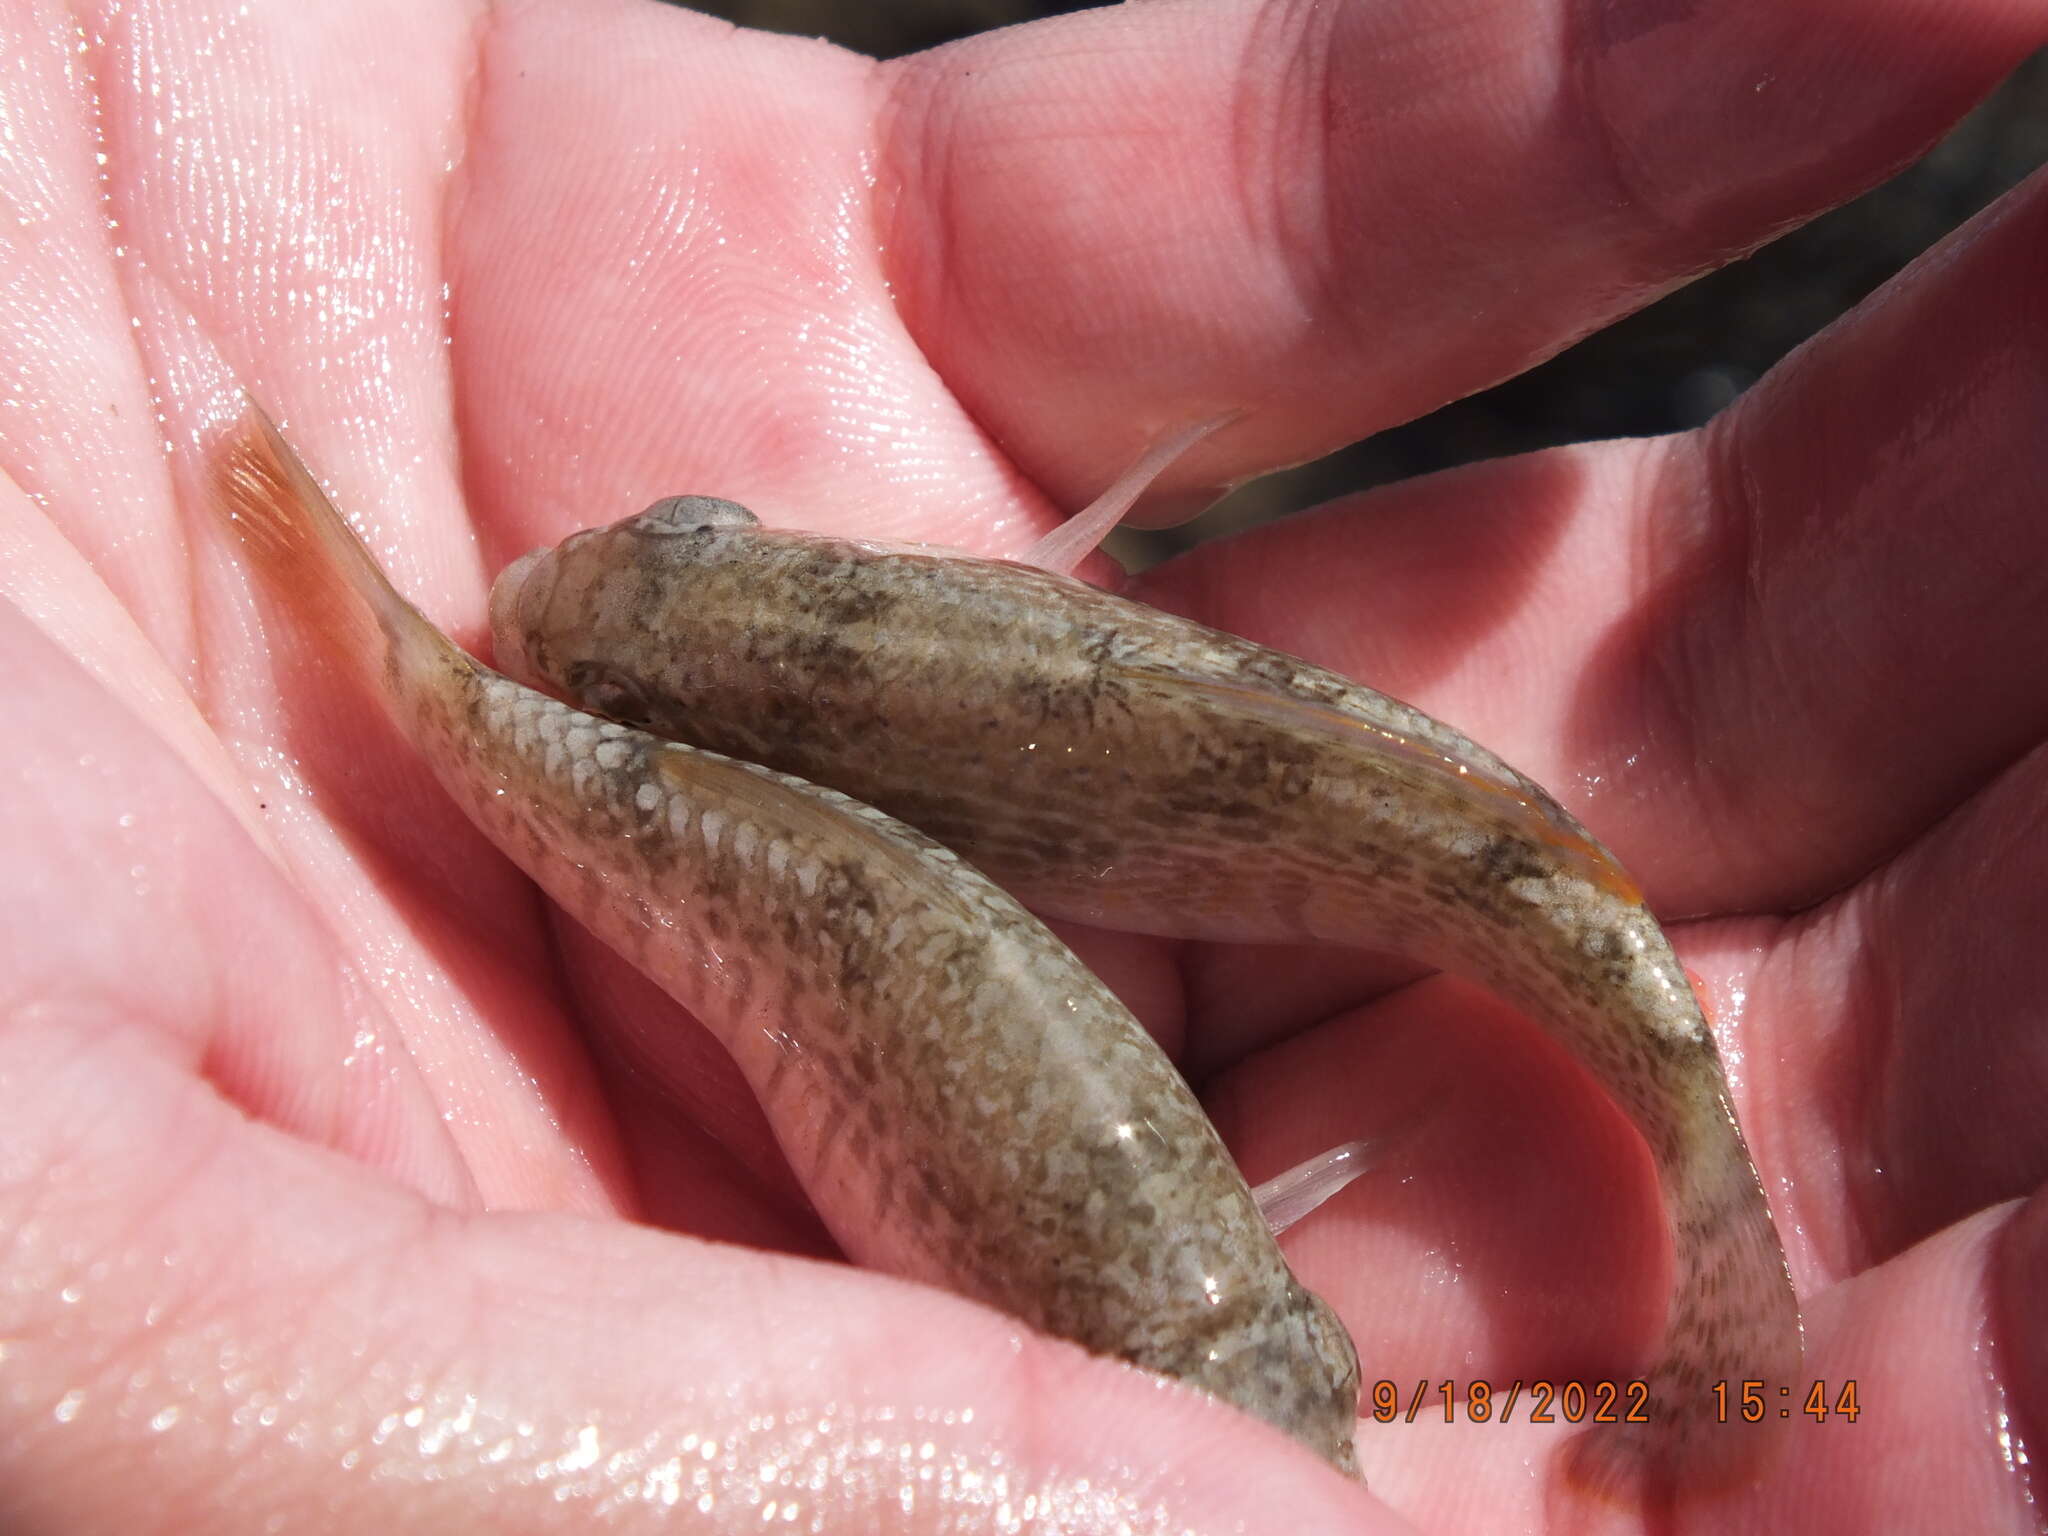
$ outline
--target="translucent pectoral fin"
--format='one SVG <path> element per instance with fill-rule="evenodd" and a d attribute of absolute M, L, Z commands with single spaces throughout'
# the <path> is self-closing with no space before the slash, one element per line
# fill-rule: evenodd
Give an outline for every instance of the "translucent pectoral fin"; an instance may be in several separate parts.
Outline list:
<path fill-rule="evenodd" d="M 1256 1186 L 1252 1194 L 1271 1233 L 1278 1236 L 1338 1193 L 1371 1166 L 1372 1143 L 1354 1140 L 1324 1152 Z"/>
<path fill-rule="evenodd" d="M 1192 446 L 1246 414 L 1238 408 L 1171 433 L 1154 444 L 1092 503 L 1040 540 L 1023 557 L 1023 562 L 1060 575 L 1068 575 L 1098 546 L 1160 474 Z"/>

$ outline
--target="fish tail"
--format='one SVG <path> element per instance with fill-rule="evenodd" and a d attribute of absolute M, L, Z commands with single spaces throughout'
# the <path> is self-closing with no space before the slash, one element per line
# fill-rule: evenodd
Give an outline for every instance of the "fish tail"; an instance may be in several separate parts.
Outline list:
<path fill-rule="evenodd" d="M 1566 1451 L 1566 1484 L 1600 1503 L 1640 1509 L 1667 1508 L 1753 1485 L 1764 1475 L 1785 1436 L 1787 1421 L 1799 1411 L 1804 1336 L 1792 1281 L 1763 1190 L 1744 1152 L 1720 1182 L 1679 1215 L 1680 1239 L 1676 1289 L 1682 1303 L 1667 1332 L 1662 1358 L 1647 1373 L 1648 1413 L 1598 1425 L 1575 1439 Z"/>
<path fill-rule="evenodd" d="M 439 650 L 450 645 L 419 611 L 399 593 L 265 412 L 245 396 L 245 412 L 214 448 L 210 463 L 212 504 L 266 578 L 302 612 L 314 633 L 349 666 L 375 673 L 402 653 Z"/>

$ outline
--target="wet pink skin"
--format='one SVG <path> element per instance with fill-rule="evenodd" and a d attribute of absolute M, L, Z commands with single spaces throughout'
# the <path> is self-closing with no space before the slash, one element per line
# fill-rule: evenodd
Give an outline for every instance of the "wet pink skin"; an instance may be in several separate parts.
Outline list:
<path fill-rule="evenodd" d="M 1444 978 L 1400 986 L 1358 961 L 1074 935 L 1074 942 L 1191 1068 L 1254 1180 L 1342 1140 L 1410 1126 L 1384 1163 L 1288 1238 L 1291 1257 L 1357 1334 L 1368 1380 L 1432 1388 L 1415 1422 L 1365 1427 L 1363 1492 L 1236 1415 L 955 1302 L 836 1264 L 707 1038 L 543 903 L 445 803 L 365 697 L 250 580 L 198 502 L 198 453 L 244 381 L 274 408 L 403 588 L 464 642 L 481 643 L 489 575 L 523 550 L 678 491 L 732 496 L 774 522 L 1015 553 L 1163 429 L 1238 404 L 1253 412 L 1175 471 L 1182 492 L 1321 450 L 1483 385 L 1909 159 L 2048 32 L 2039 0 L 1314 6 L 1187 0 L 1086 13 L 887 66 L 646 4 L 221 6 L 154 0 L 99 11 L 0 2 L 0 675 L 0 1127 L 0 1524 L 11 1530 L 757 1530 L 990 1530 L 1640 1529 L 1634 1513 L 1584 1508 L 1561 1477 L 1564 1425 L 1444 1423 L 1435 1383 L 1627 1375 L 1655 1338 L 1662 1287 L 1646 1161 L 1610 1108 L 1524 1024 Z M 1778 1459 L 1752 1488 L 1675 1512 L 1676 1529 L 2031 1529 L 2048 1368 L 2038 1297 L 2048 1277 L 2048 1039 L 2036 957 L 2048 910 L 2048 544 L 2039 504 L 2048 469 L 2047 182 L 2036 178 L 1694 435 L 1503 460 L 1339 505 L 1161 569 L 1136 594 L 1351 672 L 1454 723 L 1548 784 L 1631 864 L 1700 977 L 1807 1308 L 1808 1354 Z M 1855 1379 L 1859 1419 L 1800 1419 L 1807 1383 Z"/>

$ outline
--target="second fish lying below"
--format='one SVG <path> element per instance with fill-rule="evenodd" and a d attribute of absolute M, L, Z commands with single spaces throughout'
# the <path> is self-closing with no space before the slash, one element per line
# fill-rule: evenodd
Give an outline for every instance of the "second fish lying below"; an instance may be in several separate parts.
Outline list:
<path fill-rule="evenodd" d="M 1052 1333 L 1191 1383 L 1286 1431 L 1353 1473 L 1357 1362 L 1344 1325 L 1291 1275 L 1235 1165 L 1187 1085 L 1127 1009 L 1040 922 L 950 852 L 866 805 L 767 769 L 674 744 L 566 706 L 473 661 L 399 595 L 265 418 L 252 409 L 216 451 L 217 504 L 253 559 L 346 662 L 358 668 L 446 791 L 493 843 L 579 921 L 646 973 L 715 1032 L 745 1074 L 805 1190 L 846 1253 L 860 1263 L 976 1298 Z"/>
<path fill-rule="evenodd" d="M 1314 665 L 1027 566 L 764 528 L 736 503 L 686 496 L 514 563 L 493 589 L 493 630 L 500 664 L 617 719 L 835 786 L 931 833 L 1041 912 L 1127 930 L 1241 942 L 1308 941 L 1391 949 L 1478 980 L 1540 1022 L 1608 1088 L 1644 1135 L 1659 1173 L 1675 1250 L 1675 1293 L 1650 1383 L 1651 1421 L 1598 1431 L 1575 1446 L 1575 1469 L 1589 1483 L 1647 1493 L 1741 1481 L 1757 1470 L 1759 1437 L 1717 1419 L 1714 1382 L 1795 1383 L 1803 1354 L 1798 1310 L 1769 1208 L 1733 1113 L 1717 1051 L 1682 968 L 1639 893 L 1608 853 L 1542 789 L 1454 730 L 1407 706 Z"/>

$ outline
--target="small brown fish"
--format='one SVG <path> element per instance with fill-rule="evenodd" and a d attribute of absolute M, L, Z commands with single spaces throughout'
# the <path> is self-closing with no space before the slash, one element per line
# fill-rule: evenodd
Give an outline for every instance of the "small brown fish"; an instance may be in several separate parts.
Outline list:
<path fill-rule="evenodd" d="M 859 1263 L 981 1300 L 1045 1331 L 1195 1385 L 1284 1430 L 1354 1474 L 1357 1357 L 1341 1322 L 1291 1275 L 1235 1165 L 1185 1083 L 1137 1021 L 1032 915 L 945 848 L 858 801 L 772 770 L 660 739 L 564 705 L 475 662 L 399 595 L 267 419 L 253 408 L 215 452 L 217 504 L 257 565 L 342 657 L 357 664 L 440 784 L 489 838 L 562 906 L 712 1028 L 743 1069 L 799 1179 L 843 1250 Z"/>
<path fill-rule="evenodd" d="M 1649 1422 L 1596 1431 L 1573 1447 L 1580 1479 L 1619 1492 L 1720 1485 L 1755 1473 L 1761 1437 L 1717 1420 L 1714 1382 L 1796 1383 L 1803 1350 L 1798 1309 L 1771 1213 L 1734 1116 L 1717 1050 L 1678 960 L 1627 874 L 1551 796 L 1483 748 L 1419 711 L 1320 667 L 1029 566 L 768 528 L 734 502 L 686 496 L 514 562 L 492 592 L 493 631 L 501 665 L 613 718 L 829 784 L 885 809 L 955 849 L 1037 911 L 1125 930 L 1232 941 L 1307 941 L 1391 949 L 1478 980 L 1546 1026 L 1605 1085 L 1643 1133 L 1659 1173 L 1675 1250 L 1674 1293 L 1660 1355 L 1650 1373 Z"/>

